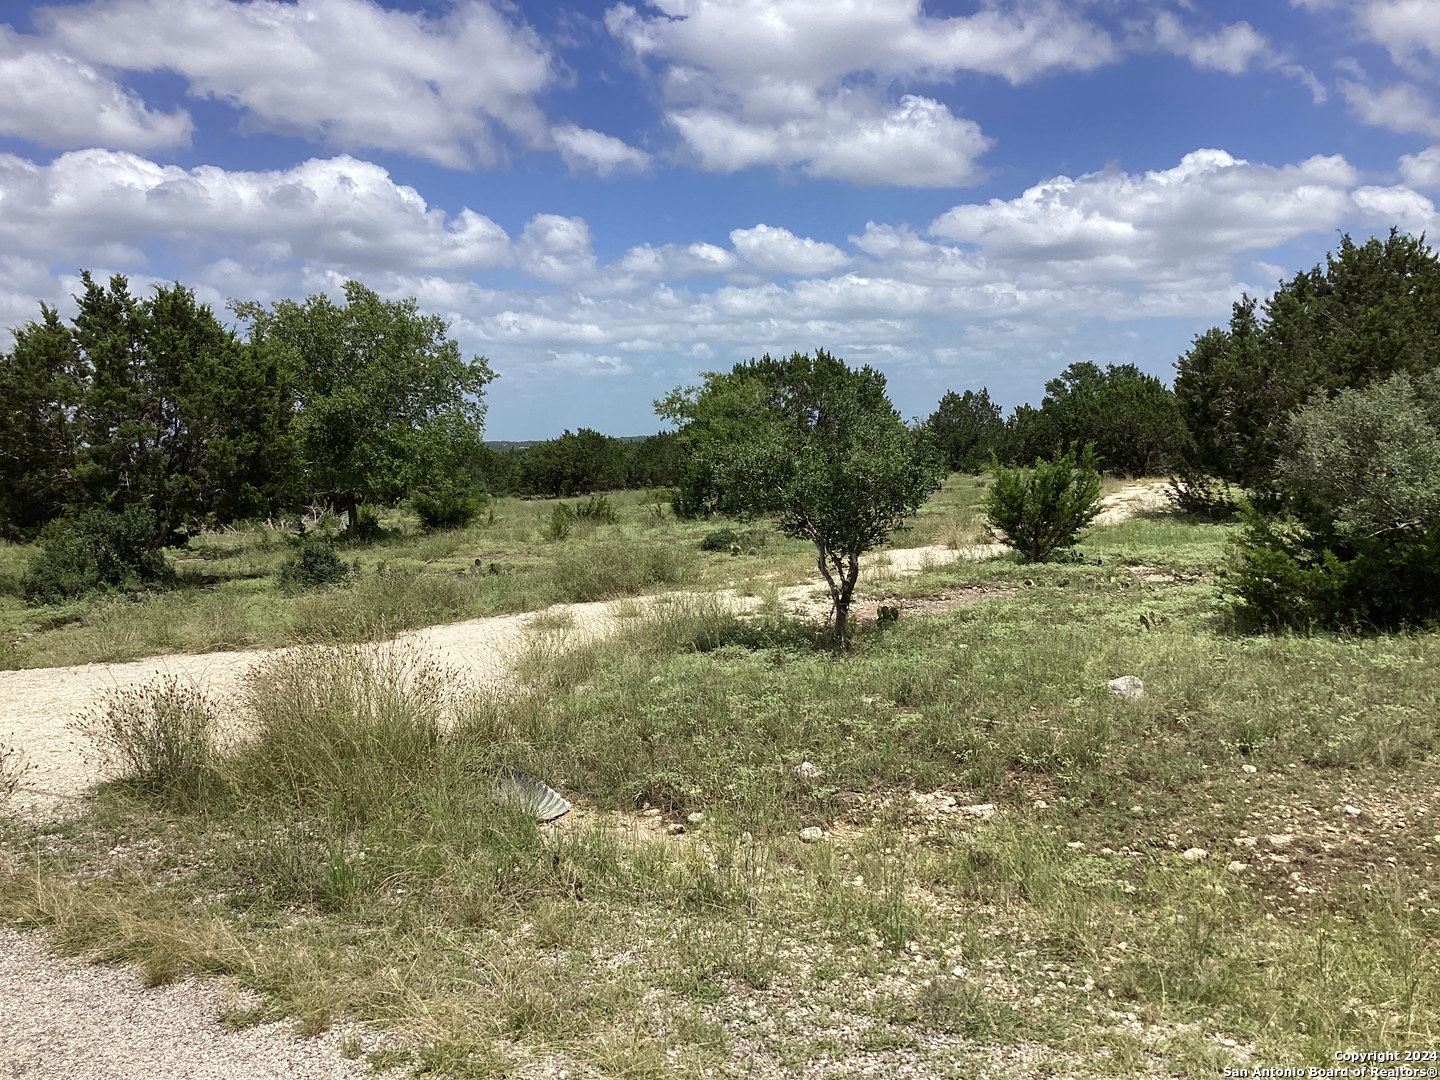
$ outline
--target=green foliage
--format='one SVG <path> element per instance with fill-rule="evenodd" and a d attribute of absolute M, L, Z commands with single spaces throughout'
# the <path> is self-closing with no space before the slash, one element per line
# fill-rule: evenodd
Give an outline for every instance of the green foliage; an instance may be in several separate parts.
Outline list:
<path fill-rule="evenodd" d="M 0 412 L 0 537 L 16 539 L 32 536 L 79 496 L 73 474 L 81 452 L 80 437 L 75 429 L 74 411 L 84 397 L 86 370 L 70 329 L 61 323 L 56 310 L 42 304 L 42 320 L 16 329 L 13 351 L 0 354 L 0 400 L 6 404 Z"/>
<path fill-rule="evenodd" d="M 626 487 L 627 454 L 622 441 L 582 427 L 578 432 L 564 431 L 561 436 L 526 448 L 519 452 L 519 490 L 522 494 L 564 497 L 605 489 Z"/>
<path fill-rule="evenodd" d="M 40 532 L 39 551 L 32 559 L 21 584 L 28 604 L 58 603 L 108 589 L 137 590 L 143 588 L 168 586 L 174 582 L 174 573 L 157 546 L 157 521 L 150 508 L 134 503 L 119 514 L 99 509 L 84 510 L 72 517 L 54 520 Z"/>
<path fill-rule="evenodd" d="M 1361 388 L 1404 371 L 1416 378 L 1435 368 L 1440 354 L 1440 260 L 1423 242 L 1392 229 L 1387 239 L 1373 238 L 1357 246 L 1347 234 L 1326 262 L 1285 282 L 1257 314 L 1257 301 L 1247 297 L 1235 305 L 1228 327 L 1206 331 L 1177 362 L 1176 394 L 1192 443 L 1187 454 L 1194 469 L 1258 490 L 1270 485 L 1285 442 L 1288 414 L 1318 393 L 1332 394 L 1346 388 Z"/>
<path fill-rule="evenodd" d="M 952 471 L 980 472 L 1003 439 L 1005 428 L 1000 406 L 990 400 L 987 387 L 977 393 L 967 389 L 962 396 L 949 391 L 942 397 L 935 412 L 926 420 L 926 426 L 934 433 L 946 468 Z"/>
<path fill-rule="evenodd" d="M 79 719 L 77 725 L 118 768 L 118 778 L 147 795 L 180 807 L 198 807 L 217 796 L 224 786 L 216 770 L 218 721 L 211 705 L 199 690 L 171 676 L 141 687 L 115 691 L 99 707 Z"/>
<path fill-rule="evenodd" d="M 561 549 L 550 568 L 550 589 L 556 601 L 571 603 L 596 601 L 636 595 L 650 589 L 683 585 L 690 580 L 694 556 L 677 545 L 658 542 L 594 541 Z"/>
<path fill-rule="evenodd" d="M 461 528 L 469 524 L 485 507 L 488 501 L 484 494 L 471 487 L 458 483 L 449 483 L 411 492 L 409 503 L 428 531 Z"/>
<path fill-rule="evenodd" d="M 0 359 L 0 391 L 19 406 L 0 417 L 0 529 L 13 536 L 30 533 L 67 507 L 96 506 L 117 511 L 134 502 L 146 503 L 155 513 L 161 542 L 198 524 L 217 524 L 262 514 L 287 500 L 297 469 L 290 429 L 293 399 L 288 375 L 273 357 L 241 341 L 183 286 L 157 287 L 148 300 L 131 297 L 125 277 L 117 275 L 102 287 L 85 271 L 73 326 L 63 326 L 53 310 L 42 307 L 42 320 L 18 331 L 14 351 Z"/>
<path fill-rule="evenodd" d="M 1399 533 L 1440 520 L 1440 370 L 1416 383 L 1404 372 L 1361 390 L 1346 388 L 1328 400 L 1321 397 L 1297 409 L 1290 417 L 1277 466 L 1277 479 L 1305 521 L 1317 531 L 1332 529 L 1342 538 L 1353 539 Z"/>
<path fill-rule="evenodd" d="M 566 539 L 576 523 L 583 522 L 598 524 L 615 524 L 618 519 L 617 511 L 606 495 L 593 495 L 585 502 L 576 504 L 560 503 L 553 508 L 549 522 L 542 530 L 542 538 L 555 541 Z"/>
<path fill-rule="evenodd" d="M 676 392 L 657 406 L 667 417 L 682 423 L 681 439 L 692 455 L 693 468 L 682 481 L 684 505 L 693 512 L 707 508 L 774 516 L 783 534 L 812 542 L 831 593 L 837 643 L 848 646 L 848 612 L 863 553 L 884 543 L 940 485 L 944 466 L 929 430 L 908 430 L 886 395 L 884 375 L 867 366 L 855 371 L 822 349 L 812 357 L 798 353 L 779 361 L 768 356 L 735 366 L 729 374 L 708 373 L 704 389 Z"/>
<path fill-rule="evenodd" d="M 1074 546 L 1079 536 L 1099 514 L 1100 481 L 1093 448 L 1087 445 L 1078 456 L 1073 449 L 1051 461 L 1037 460 L 1033 469 L 1010 469 L 993 462 L 994 478 L 986 490 L 984 505 L 989 531 L 1002 542 L 1016 550 L 1026 561 L 1043 562 L 1060 550 Z"/>
<path fill-rule="evenodd" d="M 1054 457 L 1071 445 L 1094 444 L 1098 468 L 1109 473 L 1131 476 L 1150 475 L 1165 471 L 1184 446 L 1185 430 L 1174 394 L 1158 379 L 1142 372 L 1133 364 L 1109 365 L 1103 371 L 1091 362 L 1072 364 L 1059 376 L 1046 383 L 1046 395 L 1039 410 L 1023 406 L 1013 412 L 1003 444 L 1012 463 Z"/>
<path fill-rule="evenodd" d="M 541 531 L 542 538 L 549 541 L 557 542 L 568 538 L 576 520 L 576 513 L 572 504 L 560 503 L 553 507 L 549 520 Z"/>
<path fill-rule="evenodd" d="M 341 559 L 332 540 L 314 535 L 301 536 L 296 552 L 282 567 L 279 573 L 279 581 L 282 588 L 288 591 L 298 591 L 330 585 L 342 584 L 352 576 L 354 570 Z"/>
<path fill-rule="evenodd" d="M 1345 389 L 1329 399 L 1320 397 L 1294 411 L 1289 421 L 1276 466 L 1286 517 L 1268 517 L 1249 507 L 1245 529 L 1235 541 L 1224 581 L 1243 620 L 1263 626 L 1375 628 L 1431 624 L 1440 618 L 1440 379 L 1433 373 L 1417 384 L 1403 373 L 1361 389 Z"/>
<path fill-rule="evenodd" d="M 311 495 L 335 498 L 344 506 L 354 527 L 360 501 L 390 501 L 458 476 L 476 456 L 484 415 L 483 389 L 496 377 L 482 356 L 465 362 L 441 317 L 420 315 L 415 300 L 386 301 L 357 281 L 345 283 L 346 304 L 338 306 L 322 294 L 309 297 L 303 304 L 284 299 L 268 309 L 257 303 L 237 304 L 234 310 L 250 323 L 251 340 L 268 354 L 280 357 L 295 379 L 300 410 L 294 424 L 309 470 L 307 482 Z"/>

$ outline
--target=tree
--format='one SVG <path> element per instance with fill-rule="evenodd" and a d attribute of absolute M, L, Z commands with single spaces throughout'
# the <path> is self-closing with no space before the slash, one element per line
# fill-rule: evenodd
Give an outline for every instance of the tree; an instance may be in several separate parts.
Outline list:
<path fill-rule="evenodd" d="M 1199 336 L 1176 364 L 1175 392 L 1190 438 L 1188 465 L 1255 490 L 1273 487 L 1289 414 L 1317 393 L 1331 395 L 1345 388 L 1361 388 L 1402 371 L 1418 377 L 1440 365 L 1440 261 L 1423 240 L 1391 231 L 1386 239 L 1372 238 L 1357 246 L 1347 234 L 1327 261 L 1284 282 L 1262 308 L 1248 296 L 1234 306 L 1228 328 L 1214 328 Z"/>
<path fill-rule="evenodd" d="M 7 532 L 30 532 L 67 508 L 96 507 L 118 513 L 137 503 L 152 511 L 158 546 L 200 523 L 221 523 L 261 512 L 281 498 L 295 466 L 288 431 L 293 411 L 288 383 L 278 365 L 230 331 L 183 285 L 157 286 L 151 298 L 133 298 L 124 277 L 116 274 L 104 287 L 82 271 L 83 290 L 72 326 L 62 324 L 53 309 L 42 307 L 42 319 L 16 332 L 16 347 L 0 366 L 0 383 L 15 406 L 0 428 L 0 468 L 14 483 L 4 500 Z"/>
<path fill-rule="evenodd" d="M 311 495 L 336 499 L 345 510 L 351 530 L 357 529 L 360 501 L 391 501 L 411 490 L 437 485 L 468 469 L 477 456 L 485 411 L 484 389 L 496 376 L 483 356 L 465 362 L 442 317 L 420 315 L 415 298 L 388 302 L 356 280 L 345 283 L 345 304 L 338 305 L 320 293 L 302 303 L 283 299 L 267 309 L 257 303 L 236 304 L 233 309 L 250 324 L 251 342 L 281 359 L 295 377 L 299 410 L 295 423 Z"/>
<path fill-rule="evenodd" d="M 1132 476 L 1149 475 L 1165 467 L 1184 445 L 1185 428 L 1174 396 L 1158 378 L 1145 374 L 1132 364 L 1109 365 L 1103 370 L 1089 361 L 1072 364 L 1046 384 L 1046 394 L 1038 412 L 1023 413 L 1017 409 L 1013 419 L 1016 432 L 1012 440 L 1019 462 L 1053 457 L 1069 446 L 1093 444 L 1099 468 L 1107 472 Z"/>
<path fill-rule="evenodd" d="M 1101 511 L 1099 501 L 1101 483 L 1093 447 L 1088 445 L 1079 454 L 1073 449 L 1051 461 L 1036 459 L 1033 469 L 1008 469 L 992 459 L 993 477 L 983 501 L 989 531 L 1029 562 L 1043 562 L 1059 549 L 1072 547 Z"/>
<path fill-rule="evenodd" d="M 941 398 L 937 408 L 925 423 L 935 436 L 948 470 L 980 472 L 1003 435 L 1004 427 L 1000 406 L 990 400 L 987 387 L 977 393 L 967 389 L 962 396 L 948 390 Z"/>
<path fill-rule="evenodd" d="M 574 433 L 566 429 L 559 437 L 530 446 L 520 452 L 520 489 L 522 493 L 565 497 L 625 486 L 626 452 L 623 442 L 585 427 Z"/>
<path fill-rule="evenodd" d="M 46 523 L 59 515 L 67 504 L 78 501 L 83 492 L 75 473 L 81 450 L 75 414 L 84 394 L 86 369 L 69 328 L 62 323 L 55 309 L 42 304 L 42 319 L 16 330 L 13 350 L 0 356 L 0 479 L 0 536 L 15 540 L 31 537 Z"/>
<path fill-rule="evenodd" d="M 882 544 L 940 486 L 944 467 L 929 429 L 909 430 L 887 397 L 884 376 L 868 366 L 855 370 L 822 349 L 812 357 L 797 353 L 779 361 L 767 356 L 735 366 L 729 373 L 706 373 L 704 388 L 676 391 L 656 406 L 663 415 L 682 424 L 680 437 L 694 452 L 712 484 L 715 504 L 745 513 L 774 515 L 782 533 L 814 543 L 818 567 L 830 590 L 836 642 L 843 650 L 850 642 L 848 615 L 863 553 Z M 736 408 L 741 402 L 753 405 L 742 419 Z"/>

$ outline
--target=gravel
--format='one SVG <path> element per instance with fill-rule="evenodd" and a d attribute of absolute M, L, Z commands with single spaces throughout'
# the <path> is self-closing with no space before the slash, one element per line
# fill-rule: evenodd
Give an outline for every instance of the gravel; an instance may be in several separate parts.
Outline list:
<path fill-rule="evenodd" d="M 218 980 L 188 980 L 149 990 L 133 970 L 102 966 L 50 954 L 43 935 L 0 928 L 0 1076 L 55 1080 L 354 1080 L 372 1075 L 366 1061 L 344 1058 L 340 1045 L 350 1033 L 339 1028 L 307 1040 L 295 1037 L 286 1023 L 271 1023 L 228 1033 L 218 1021 L 225 1009 L 253 1006 L 257 1000 Z"/>

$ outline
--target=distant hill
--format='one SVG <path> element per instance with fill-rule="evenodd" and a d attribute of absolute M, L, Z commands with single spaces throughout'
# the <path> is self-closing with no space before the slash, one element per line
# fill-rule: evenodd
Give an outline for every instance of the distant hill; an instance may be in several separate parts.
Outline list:
<path fill-rule="evenodd" d="M 549 440 L 530 440 L 526 441 L 504 440 L 487 440 L 484 445 L 499 452 L 510 452 L 524 449 Z M 616 436 L 617 441 L 626 442 L 640 442 L 650 437 L 649 435 Z"/>

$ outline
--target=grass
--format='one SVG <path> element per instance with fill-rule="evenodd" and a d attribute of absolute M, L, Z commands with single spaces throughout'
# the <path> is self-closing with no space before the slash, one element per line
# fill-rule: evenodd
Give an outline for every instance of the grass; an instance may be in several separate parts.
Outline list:
<path fill-rule="evenodd" d="M 20 584 L 31 548 L 0 543 L 0 668 L 44 667 L 130 660 L 168 653 L 242 649 L 315 641 L 370 641 L 430 625 L 490 615 L 539 610 L 556 603 L 611 599 L 679 586 L 723 587 L 766 574 L 786 582 L 803 580 L 809 573 L 809 545 L 783 538 L 764 528 L 751 529 L 757 542 L 740 556 L 700 551 L 700 541 L 713 524 L 679 521 L 641 492 L 619 492 L 608 497 L 618 513 L 615 524 L 580 518 L 562 541 L 544 539 L 555 500 L 499 499 L 489 517 L 467 529 L 424 534 L 415 521 L 395 511 L 386 518 L 386 534 L 374 544 L 340 546 L 340 557 L 359 566 L 350 584 L 295 593 L 282 587 L 279 575 L 293 552 L 293 529 L 259 526 L 199 536 L 172 558 L 181 584 L 177 590 L 134 598 L 102 597 L 62 605 L 26 607 Z M 317 528 L 334 532 L 335 524 L 323 518 Z"/>
<path fill-rule="evenodd" d="M 1092 533 L 1082 563 L 1027 566 L 1004 559 L 873 580 L 869 596 L 901 607 L 894 625 L 863 624 L 851 657 L 835 658 L 818 629 L 786 620 L 770 583 L 756 615 L 741 617 L 699 593 L 632 606 L 615 638 L 557 648 L 570 621 L 541 617 L 517 693 L 505 699 L 456 693 L 446 673 L 399 649 L 303 649 L 265 667 L 247 687 L 251 738 L 205 746 L 103 789 L 81 818 L 47 825 L 0 818 L 0 917 L 48 929 L 62 949 L 135 962 L 157 984 L 191 972 L 228 974 L 267 996 L 252 1022 L 282 1016 L 313 1032 L 343 1015 L 390 1029 L 403 1048 L 385 1053 L 425 1075 L 500 1076 L 543 1063 L 603 1076 L 897 1075 L 909 1067 L 940 1075 L 1214 1076 L 1225 1067 L 1333 1065 L 1334 1051 L 1421 1048 L 1440 1040 L 1437 754 L 1440 748 L 1440 640 L 1433 635 L 1256 637 L 1232 632 L 1208 576 L 1227 530 L 1155 514 Z M 559 825 L 538 827 L 495 796 L 495 779 L 515 769 L 546 780 L 578 805 Z M 670 563 L 637 561 L 576 580 L 610 595 L 655 586 Z M 690 533 L 674 537 L 679 583 L 702 582 L 738 557 L 701 555 Z M 202 798 L 176 800 L 164 778 L 199 758 L 209 771 Z M 917 604 L 964 590 L 993 599 L 922 615 Z M 1123 702 L 1105 684 L 1120 673 L 1143 677 L 1147 697 Z M 484 577 L 518 589 L 521 573 Z"/>

